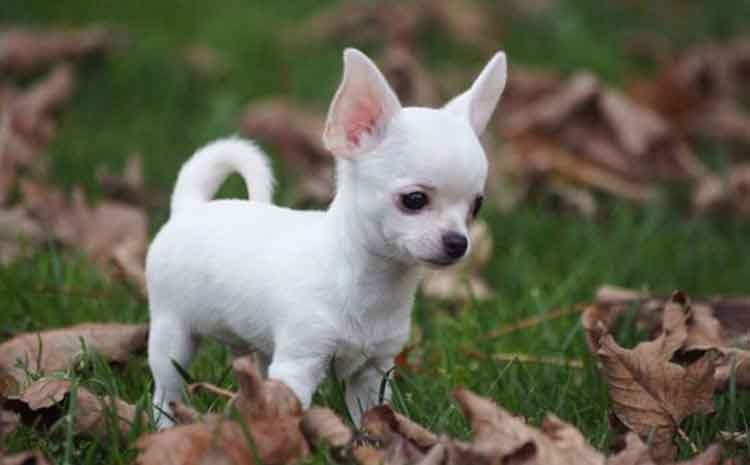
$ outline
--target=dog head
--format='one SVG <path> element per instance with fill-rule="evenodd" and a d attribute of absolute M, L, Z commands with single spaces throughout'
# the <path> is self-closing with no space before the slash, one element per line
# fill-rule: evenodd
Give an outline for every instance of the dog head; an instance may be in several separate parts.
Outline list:
<path fill-rule="evenodd" d="M 376 252 L 409 264 L 450 265 L 466 254 L 470 246 L 467 226 L 476 216 L 481 205 L 487 170 L 487 159 L 478 137 L 484 130 L 497 104 L 506 82 L 506 57 L 499 51 L 489 62 L 471 87 L 442 108 L 403 107 L 383 75 L 369 58 L 353 48 L 344 51 L 344 71 L 342 81 L 330 107 L 323 138 L 326 146 L 337 159 L 338 191 L 336 202 L 345 203 L 347 220 L 364 236 L 366 244 Z"/>

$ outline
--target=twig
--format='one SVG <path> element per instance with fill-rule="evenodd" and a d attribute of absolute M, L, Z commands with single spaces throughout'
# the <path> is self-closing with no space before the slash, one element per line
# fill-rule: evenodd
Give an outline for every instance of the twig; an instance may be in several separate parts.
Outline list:
<path fill-rule="evenodd" d="M 559 318 L 570 315 L 580 313 L 586 308 L 587 304 L 577 304 L 570 307 L 555 309 L 539 315 L 515 322 L 511 324 L 486 333 L 480 336 L 478 340 L 484 340 L 495 339 L 500 337 L 523 329 L 527 329 L 540 324 L 546 321 Z"/>
<path fill-rule="evenodd" d="M 516 362 L 532 364 L 543 364 L 561 366 L 571 368 L 582 369 L 584 365 L 582 360 L 551 356 L 539 356 L 531 354 L 519 353 L 496 353 L 488 354 L 468 349 L 461 349 L 462 352 L 471 357 L 484 360 L 489 359 L 505 362 Z"/>
<path fill-rule="evenodd" d="M 738 444 L 745 445 L 748 443 L 748 433 L 723 431 L 720 431 L 718 434 L 719 438 L 723 441 L 729 442 L 733 442 Z"/>
<path fill-rule="evenodd" d="M 224 397 L 231 399 L 235 396 L 235 393 L 229 390 L 224 389 L 209 383 L 203 382 L 199 382 L 188 385 L 188 391 L 192 394 L 198 391 L 204 391 L 208 392 Z"/>
<path fill-rule="evenodd" d="M 693 454 L 698 454 L 699 451 L 696 445 L 693 443 L 682 429 L 678 427 L 677 430 L 678 435 L 686 442 L 688 443 L 690 447 Z"/>

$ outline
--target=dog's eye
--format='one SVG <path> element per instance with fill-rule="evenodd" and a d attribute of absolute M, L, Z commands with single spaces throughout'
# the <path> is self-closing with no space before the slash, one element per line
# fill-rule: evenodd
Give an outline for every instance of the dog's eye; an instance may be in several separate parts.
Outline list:
<path fill-rule="evenodd" d="M 427 205 L 429 200 L 427 195 L 423 192 L 416 191 L 405 194 L 402 194 L 400 199 L 402 205 L 406 210 L 410 211 L 415 212 L 422 209 Z"/>
<path fill-rule="evenodd" d="M 472 218 L 476 218 L 482 206 L 483 202 L 483 196 L 479 195 L 481 196 L 477 196 L 474 202 L 472 209 Z"/>

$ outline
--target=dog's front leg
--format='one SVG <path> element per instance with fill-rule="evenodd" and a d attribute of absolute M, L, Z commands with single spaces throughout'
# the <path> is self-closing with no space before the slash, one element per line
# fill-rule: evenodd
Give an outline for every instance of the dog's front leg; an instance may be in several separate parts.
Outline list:
<path fill-rule="evenodd" d="M 355 425 L 360 426 L 363 413 L 378 404 L 380 400 L 381 388 L 383 386 L 383 400 L 387 402 L 390 398 L 390 386 L 386 378 L 394 363 L 394 358 L 392 357 L 381 357 L 369 360 L 362 368 L 349 377 L 346 387 L 346 401 L 349 412 Z"/>
<path fill-rule="evenodd" d="M 309 408 L 314 393 L 326 374 L 329 358 L 319 355 L 299 355 L 300 347 L 296 346 L 289 350 L 282 349 L 274 353 L 273 360 L 268 369 L 268 377 L 282 381 L 298 396 L 304 410 Z"/>

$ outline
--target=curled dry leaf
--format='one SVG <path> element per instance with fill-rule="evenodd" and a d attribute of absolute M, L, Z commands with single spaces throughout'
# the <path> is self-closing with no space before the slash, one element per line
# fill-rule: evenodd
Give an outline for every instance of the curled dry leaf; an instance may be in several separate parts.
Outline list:
<path fill-rule="evenodd" d="M 73 68 L 67 64 L 62 64 L 55 67 L 45 78 L 35 85 L 27 92 L 22 94 L 14 103 L 14 108 L 12 126 L 27 138 L 44 143 L 48 142 L 56 129 L 56 121 L 52 118 L 54 110 L 58 108 L 73 95 L 75 80 Z"/>
<path fill-rule="evenodd" d="M 5 202 L 12 186 L 18 166 L 31 166 L 36 154 L 47 144 L 57 128 L 56 114 L 63 104 L 68 101 L 74 91 L 75 81 L 72 66 L 61 63 L 48 74 L 32 83 L 28 89 L 22 92 L 6 84 L 0 84 L 0 156 L 2 173 L 2 197 Z"/>
<path fill-rule="evenodd" d="M 716 364 L 715 355 L 707 351 L 701 357 L 685 366 L 672 362 L 675 353 L 683 346 L 688 336 L 686 325 L 689 305 L 684 294 L 677 292 L 664 307 L 661 333 L 655 340 L 641 343 L 632 350 L 620 347 L 605 326 L 592 319 L 584 317 L 583 322 L 589 341 L 606 377 L 615 415 L 621 423 L 644 438 L 651 437 L 652 455 L 656 461 L 663 462 L 674 458 L 676 451 L 673 438 L 683 420 L 694 413 L 710 413 L 714 411 L 713 396 L 717 386 L 715 378 Z"/>
<path fill-rule="evenodd" d="M 36 450 L 23 452 L 18 454 L 6 455 L 0 450 L 0 465 L 48 465 L 49 462 L 41 451 Z"/>
<path fill-rule="evenodd" d="M 412 50 L 402 44 L 394 43 L 386 48 L 382 61 L 382 69 L 386 77 L 404 106 L 420 106 L 435 107 L 440 105 L 443 101 L 439 84 L 422 66 Z"/>
<path fill-rule="evenodd" d="M 33 71 L 57 62 L 79 59 L 92 54 L 104 52 L 110 49 L 112 42 L 112 33 L 103 27 L 95 26 L 78 30 L 36 30 L 17 28 L 7 29 L 0 32 L 0 70 L 8 72 L 26 72 Z"/>
<path fill-rule="evenodd" d="M 47 233 L 39 223 L 29 216 L 28 212 L 18 206 L 13 208 L 5 210 L 0 210 L 0 263 L 8 265 L 21 255 L 25 246 L 29 244 L 37 245 L 43 242 L 47 237 Z"/>
<path fill-rule="evenodd" d="M 137 447 L 141 450 L 136 462 L 142 465 L 163 464 L 195 465 L 205 463 L 223 463 L 246 464 L 264 463 L 283 464 L 294 463 L 309 454 L 309 446 L 301 430 L 302 410 L 299 402 L 288 387 L 278 381 L 261 379 L 250 356 L 236 359 L 233 366 L 241 388 L 232 401 L 240 417 L 239 423 L 216 414 L 206 415 L 201 422 L 181 425 L 154 433 L 146 434 L 138 438 Z"/>
<path fill-rule="evenodd" d="M 735 212 L 745 216 L 750 215 L 750 163 L 739 163 L 734 165 L 725 176 L 709 175 L 702 177 L 694 190 L 693 197 L 693 204 L 696 211 L 701 212 L 712 210 L 725 210 Z"/>
<path fill-rule="evenodd" d="M 233 363 L 233 369 L 240 388 L 238 393 L 233 400 L 234 405 L 242 417 L 247 421 L 266 420 L 271 419 L 278 421 L 292 418 L 294 423 L 298 422 L 302 414 L 302 406 L 292 390 L 282 382 L 272 379 L 263 379 L 250 356 L 237 358 Z"/>
<path fill-rule="evenodd" d="M 83 434 L 95 436 L 106 434 L 107 430 L 106 426 L 110 421 L 114 421 L 121 437 L 126 438 L 136 419 L 136 410 L 134 406 L 119 399 L 113 399 L 108 396 L 100 397 L 83 387 L 77 385 L 74 391 L 75 399 L 74 429 L 77 434 Z M 71 390 L 71 381 L 66 379 L 50 378 L 41 378 L 27 387 L 18 396 L 9 396 L 5 404 L 7 408 L 21 415 L 25 422 L 32 424 L 51 425 L 64 416 L 64 412 L 61 407 L 63 402 L 72 395 Z M 140 420 L 145 423 L 146 419 L 144 415 Z"/>
<path fill-rule="evenodd" d="M 182 55 L 184 60 L 194 74 L 199 78 L 209 80 L 219 79 L 225 77 L 229 74 L 231 67 L 227 61 L 222 57 L 218 50 L 208 45 L 199 43 L 191 45 L 184 49 Z"/>
<path fill-rule="evenodd" d="M 454 394 L 473 429 L 472 451 L 484 459 L 484 463 L 552 464 L 604 464 L 604 457 L 586 442 L 582 434 L 572 426 L 551 415 L 546 417 L 540 431 L 524 422 L 498 406 L 493 402 L 464 389 L 457 389 Z"/>
<path fill-rule="evenodd" d="M 301 108 L 289 100 L 280 97 L 251 103 L 245 112 L 240 123 L 240 130 L 244 135 L 268 142 L 274 146 L 285 163 L 292 176 L 296 177 L 301 185 L 297 193 L 298 201 L 303 202 L 326 203 L 333 197 L 333 160 L 323 145 L 321 136 L 324 128 L 324 116 Z"/>
<path fill-rule="evenodd" d="M 654 465 L 656 463 L 652 457 L 649 449 L 637 435 L 633 433 L 627 433 L 625 436 L 625 447 L 606 461 L 607 465 Z M 719 465 L 721 457 L 721 446 L 714 444 L 708 447 L 703 453 L 699 454 L 692 458 L 685 461 L 675 462 L 674 465 Z"/>
<path fill-rule="evenodd" d="M 82 344 L 89 351 L 98 353 L 115 362 L 124 362 L 135 352 L 145 349 L 148 329 L 148 325 L 106 324 L 86 323 L 70 327 L 18 335 L 0 345 L 0 372 L 5 372 L 14 382 L 8 391 L 0 392 L 2 396 L 20 392 L 27 381 L 26 371 L 39 374 L 46 374 L 56 371 L 63 371 L 71 368 L 82 352 Z"/>
<path fill-rule="evenodd" d="M 705 174 L 707 170 L 680 136 L 662 116 L 617 91 L 605 88 L 591 73 L 578 73 L 564 81 L 554 76 L 521 70 L 511 74 L 508 92 L 508 101 L 504 100 L 505 116 L 498 119 L 498 130 L 507 140 L 507 158 L 500 173 L 507 172 L 518 179 L 521 185 L 534 186 L 541 179 L 559 191 L 562 198 L 588 214 L 594 212 L 593 199 L 571 190 L 570 184 L 594 189 L 639 202 L 654 199 L 656 183 L 666 180 L 692 180 Z"/>
<path fill-rule="evenodd" d="M 383 445 L 378 451 L 381 455 L 381 460 L 390 465 L 402 465 L 418 463 L 424 458 L 430 448 L 438 443 L 438 437 L 418 424 L 395 412 L 387 405 L 382 405 L 366 411 L 362 419 L 362 428 L 368 438 Z M 368 460 L 372 460 L 374 453 L 367 452 Z"/>
<path fill-rule="evenodd" d="M 4 441 L 6 437 L 16 429 L 19 423 L 20 418 L 18 414 L 4 409 L 3 406 L 4 401 L 0 397 L 0 444 Z"/>
<path fill-rule="evenodd" d="M 52 233 L 53 237 L 68 246 L 79 249 L 89 256 L 94 262 L 102 266 L 112 263 L 117 267 L 145 294 L 145 279 L 144 262 L 148 239 L 148 230 L 145 209 L 118 202 L 104 200 L 94 207 L 88 206 L 80 189 L 74 189 L 72 201 L 68 202 L 58 188 L 27 180 L 21 183 L 24 205 L 31 216 L 35 218 Z"/>
<path fill-rule="evenodd" d="M 352 430 L 330 409 L 321 407 L 312 407 L 304 413 L 301 425 L 303 431 L 306 437 L 312 444 L 323 443 L 335 449 L 341 449 L 349 445 L 353 438 Z"/>
<path fill-rule="evenodd" d="M 479 2 L 467 1 L 454 4 L 453 2 L 434 2 L 427 0 L 419 0 L 407 3 L 389 1 L 372 3 L 359 1 L 337 4 L 312 17 L 295 36 L 302 40 L 345 39 L 349 41 L 384 41 L 388 44 L 399 43 L 415 49 L 419 37 L 433 25 L 448 34 L 452 39 L 481 49 L 489 53 L 495 50 L 495 38 L 498 34 L 498 22 L 491 11 Z"/>
<path fill-rule="evenodd" d="M 684 348 L 688 350 L 709 347 L 729 347 L 746 348 L 750 339 L 750 296 L 712 296 L 707 298 L 690 299 L 689 304 L 690 309 L 689 317 L 686 321 L 688 335 Z M 595 300 L 586 310 L 584 319 L 601 322 L 607 330 L 611 330 L 619 317 L 626 309 L 636 307 L 636 323 L 640 329 L 655 335 L 661 330 L 664 306 L 670 299 L 645 292 L 605 285 L 597 290 Z"/>
<path fill-rule="evenodd" d="M 140 153 L 135 153 L 128 157 L 121 174 L 113 174 L 107 165 L 99 165 L 96 169 L 96 175 L 97 181 L 104 197 L 111 200 L 115 200 L 134 205 L 143 205 L 147 204 L 149 195 L 146 191 L 142 165 L 142 157 Z"/>
<path fill-rule="evenodd" d="M 750 115 L 742 111 L 737 103 L 738 99 L 750 94 L 748 75 L 750 59 L 750 41 L 746 38 L 740 38 L 722 45 L 715 44 L 701 45 L 688 49 L 675 59 L 665 64 L 655 78 L 638 81 L 632 84 L 630 92 L 635 98 L 650 105 L 681 129 L 692 135 L 707 134 L 722 140 L 747 143 L 750 139 Z"/>
<path fill-rule="evenodd" d="M 624 435 L 625 447 L 614 455 L 608 458 L 607 465 L 655 465 L 650 453 L 648 446 L 643 442 L 637 434 L 629 432 Z"/>
<path fill-rule="evenodd" d="M 470 254 L 456 265 L 444 270 L 427 270 L 421 288 L 424 294 L 429 297 L 443 300 L 460 301 L 467 301 L 473 299 L 482 301 L 488 299 L 492 292 L 490 288 L 482 278 L 482 270 L 488 263 L 491 257 L 494 246 L 490 231 L 486 222 L 480 220 L 473 223 L 469 229 L 471 244 Z"/>

